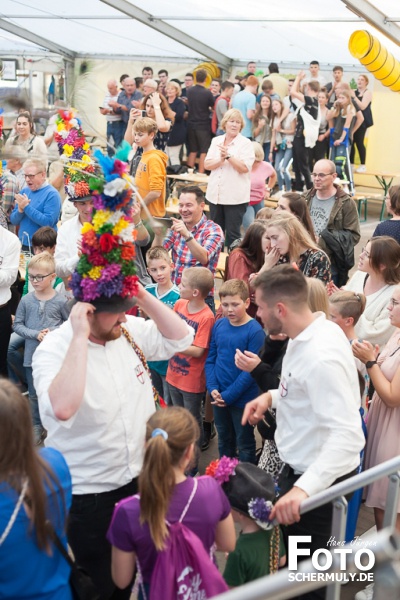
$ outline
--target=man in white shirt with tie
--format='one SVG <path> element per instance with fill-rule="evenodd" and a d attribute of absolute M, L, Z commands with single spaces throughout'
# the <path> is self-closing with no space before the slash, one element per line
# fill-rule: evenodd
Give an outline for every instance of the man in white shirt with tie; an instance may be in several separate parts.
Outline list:
<path fill-rule="evenodd" d="M 287 527 L 287 535 L 310 535 L 312 540 L 309 546 L 312 554 L 317 548 L 327 548 L 327 542 L 330 536 L 332 516 L 332 504 L 326 505 L 300 516 L 299 509 L 302 501 L 341 480 L 354 475 L 360 461 L 360 453 L 365 443 L 359 411 L 360 405 L 360 393 L 357 372 L 349 343 L 338 326 L 327 320 L 323 313 L 312 313 L 308 305 L 308 286 L 303 274 L 289 265 L 281 265 L 259 276 L 255 282 L 255 295 L 259 316 L 270 335 L 287 334 L 290 340 L 282 365 L 281 381 L 279 389 L 269 391 L 246 405 L 242 421 L 255 425 L 269 407 L 276 408 L 277 429 L 275 439 L 280 456 L 284 464 L 279 477 L 280 497 L 273 510 L 272 516 Z M 324 598 L 325 590 L 317 590 L 309 594 L 302 595 L 301 599 Z"/>

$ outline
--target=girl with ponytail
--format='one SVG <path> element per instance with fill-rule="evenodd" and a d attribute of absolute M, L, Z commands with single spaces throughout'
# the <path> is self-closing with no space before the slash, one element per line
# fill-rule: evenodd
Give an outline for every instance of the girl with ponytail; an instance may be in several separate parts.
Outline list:
<path fill-rule="evenodd" d="M 206 476 L 194 479 L 186 476 L 192 465 L 199 432 L 196 420 L 186 409 L 179 407 L 170 407 L 164 410 L 158 411 L 148 420 L 146 431 L 146 443 L 143 467 L 139 479 L 139 494 L 121 501 L 116 507 L 107 537 L 112 545 L 112 574 L 115 584 L 122 589 L 128 586 L 132 579 L 135 571 L 136 559 L 140 563 L 140 567 L 144 590 L 148 595 L 152 572 L 159 553 L 164 549 L 168 538 L 168 523 L 176 523 L 184 512 L 183 524 L 200 538 L 206 551 L 210 556 L 215 543 L 219 550 L 230 552 L 234 549 L 236 539 L 229 503 L 221 488 L 213 478 Z M 144 598 L 140 589 L 139 599 Z"/>

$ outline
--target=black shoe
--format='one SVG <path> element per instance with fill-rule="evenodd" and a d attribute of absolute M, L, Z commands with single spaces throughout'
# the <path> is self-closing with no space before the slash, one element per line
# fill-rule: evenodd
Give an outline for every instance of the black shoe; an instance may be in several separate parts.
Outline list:
<path fill-rule="evenodd" d="M 214 439 L 216 437 L 217 433 L 214 421 L 211 424 L 211 439 Z"/>
<path fill-rule="evenodd" d="M 201 447 L 201 451 L 204 451 L 208 449 L 210 445 L 210 440 L 214 438 L 216 434 L 215 426 L 213 421 L 212 423 L 203 421 L 203 428 L 204 434 L 203 439 L 203 443 Z"/>

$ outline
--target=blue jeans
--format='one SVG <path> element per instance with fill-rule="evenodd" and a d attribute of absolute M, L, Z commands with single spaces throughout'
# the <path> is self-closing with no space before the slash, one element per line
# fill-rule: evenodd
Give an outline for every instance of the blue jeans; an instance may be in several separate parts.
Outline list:
<path fill-rule="evenodd" d="M 334 162 L 336 158 L 340 157 L 344 157 L 344 161 L 337 164 L 335 162 L 336 170 L 337 174 L 340 179 L 347 179 L 347 181 L 351 181 L 349 169 L 349 159 L 348 148 L 346 144 L 342 144 L 338 146 L 332 145 L 330 149 L 330 160 Z"/>
<path fill-rule="evenodd" d="M 124 135 L 124 125 L 121 119 L 120 121 L 107 121 L 107 141 L 111 145 L 107 145 L 107 152 L 109 156 L 113 156 L 115 154 L 115 150 L 119 147 L 123 139 Z M 110 138 L 114 138 L 111 140 Z"/>
<path fill-rule="evenodd" d="M 245 231 L 248 229 L 248 228 L 253 222 L 257 213 L 264 206 L 264 202 L 262 199 L 259 203 L 252 205 L 249 204 L 243 217 L 242 225 Z"/>
<path fill-rule="evenodd" d="M 186 408 L 194 417 L 199 425 L 200 435 L 198 442 L 199 447 L 201 448 L 203 441 L 203 422 L 201 412 L 202 401 L 206 392 L 194 393 L 183 391 L 168 383 L 171 402 L 173 406 L 178 406 Z"/>
<path fill-rule="evenodd" d="M 285 147 L 287 148 L 284 150 L 280 149 L 276 152 L 275 161 L 275 169 L 277 174 L 278 180 L 279 189 L 282 190 L 285 184 L 285 191 L 291 192 L 291 178 L 288 172 L 287 173 L 287 168 L 292 158 L 293 154 L 292 148 Z"/>
<path fill-rule="evenodd" d="M 154 370 L 155 369 L 150 368 L 150 371 L 153 384 L 159 394 L 167 405 L 172 405 L 169 392 L 169 387 L 166 381 L 166 376 L 161 374 Z"/>
<path fill-rule="evenodd" d="M 25 370 L 23 366 L 23 351 L 25 344 L 25 339 L 18 335 L 17 333 L 13 332 L 10 339 L 7 355 L 8 371 L 8 378 L 15 384 L 26 383 L 26 379 Z"/>
<path fill-rule="evenodd" d="M 264 160 L 267 162 L 269 162 L 269 156 L 271 143 L 270 141 L 268 142 L 263 143 L 264 156 Z"/>
<path fill-rule="evenodd" d="M 218 447 L 220 457 L 225 456 L 232 458 L 237 457 L 237 448 L 239 453 L 238 457 L 241 462 L 249 462 L 256 465 L 256 444 L 254 432 L 254 428 L 247 423 L 244 427 L 241 423 L 244 408 L 234 406 L 220 407 L 213 405 L 215 425 L 218 433 Z"/>
<path fill-rule="evenodd" d="M 32 422 L 34 426 L 38 425 L 42 426 L 38 405 L 38 400 L 36 392 L 33 381 L 33 374 L 32 367 L 25 367 L 25 371 L 28 388 L 29 398 L 32 416 Z"/>

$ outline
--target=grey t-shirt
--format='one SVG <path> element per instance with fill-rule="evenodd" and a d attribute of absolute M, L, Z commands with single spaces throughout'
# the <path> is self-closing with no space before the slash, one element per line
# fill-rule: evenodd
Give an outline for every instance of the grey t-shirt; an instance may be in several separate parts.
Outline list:
<path fill-rule="evenodd" d="M 320 236 L 321 233 L 327 226 L 332 209 L 335 202 L 335 195 L 327 199 L 320 199 L 314 194 L 311 204 L 310 209 L 310 214 L 316 235 Z"/>
<path fill-rule="evenodd" d="M 40 331 L 47 328 L 52 330 L 60 326 L 69 316 L 69 308 L 66 297 L 56 292 L 54 297 L 45 301 L 37 299 L 34 291 L 23 296 L 18 306 L 16 313 L 13 327 L 15 332 L 25 339 L 24 361 L 22 366 L 30 367 L 32 363 L 32 357 L 34 352 L 39 344 L 37 337 Z"/>

